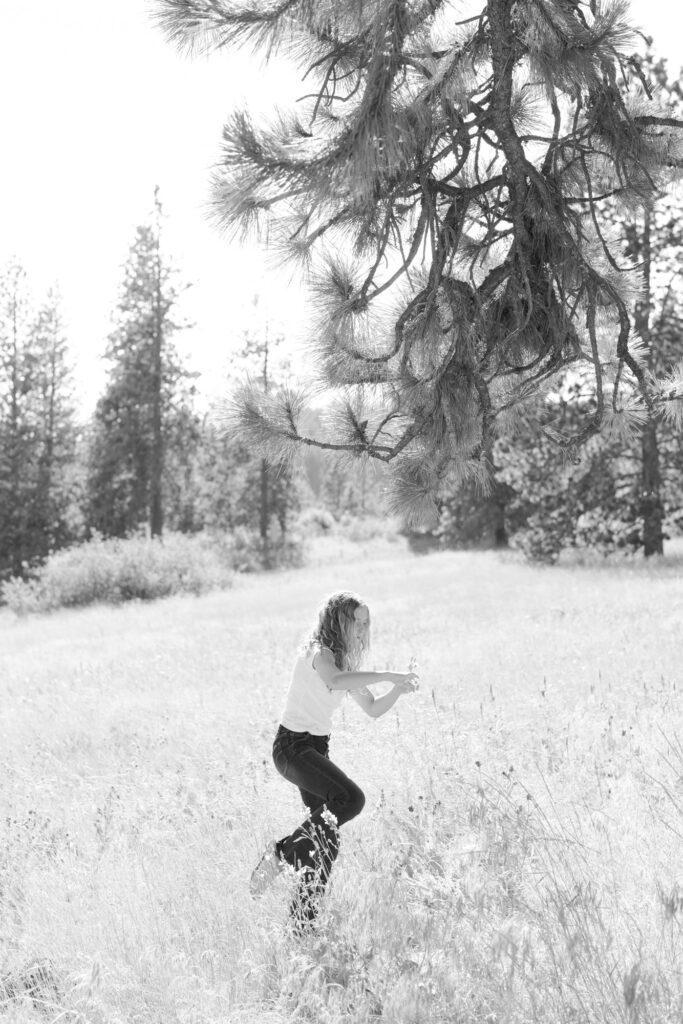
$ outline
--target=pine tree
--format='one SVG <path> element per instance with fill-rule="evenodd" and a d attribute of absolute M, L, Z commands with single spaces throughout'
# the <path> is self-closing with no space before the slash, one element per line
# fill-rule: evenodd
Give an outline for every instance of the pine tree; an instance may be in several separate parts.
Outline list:
<path fill-rule="evenodd" d="M 286 463 L 273 468 L 262 454 L 253 452 L 245 439 L 235 435 L 229 418 L 223 429 L 225 446 L 222 452 L 232 466 L 233 516 L 235 524 L 257 529 L 260 540 L 261 561 L 264 569 L 273 568 L 277 560 L 277 552 L 273 550 L 273 535 L 275 527 L 282 541 L 286 537 L 293 516 L 300 507 L 298 478 L 292 467 Z M 267 316 L 258 316 L 259 296 L 253 298 L 254 313 L 253 326 L 243 333 L 241 346 L 234 352 L 233 367 L 235 371 L 239 367 L 248 374 L 253 389 L 267 398 L 277 395 L 284 390 L 283 380 L 290 372 L 281 355 L 284 339 L 282 332 L 274 329 Z"/>
<path fill-rule="evenodd" d="M 36 312 L 30 295 L 25 271 L 17 261 L 5 269 L 0 282 L 0 574 L 24 575 L 31 565 L 73 538 L 71 507 L 74 503 L 72 468 L 77 437 L 71 372 L 58 295 L 51 290 Z"/>
<path fill-rule="evenodd" d="M 498 461 L 493 479 L 508 488 L 505 515 L 508 529 L 515 535 L 515 542 L 545 558 L 556 557 L 562 545 L 583 544 L 609 551 L 616 546 L 643 549 L 645 556 L 663 552 L 666 517 L 674 528 L 676 515 L 682 520 L 681 433 L 666 415 L 666 403 L 647 408 L 637 402 L 634 417 L 610 416 L 612 429 L 586 447 L 580 467 L 568 472 L 566 461 L 538 428 L 538 424 L 572 420 L 568 432 L 594 410 L 593 394 L 573 369 L 545 406 L 540 404 L 535 419 L 511 441 L 497 441 L 493 449 Z M 683 243 L 683 211 L 677 191 L 652 197 L 639 212 L 627 211 L 607 200 L 603 214 L 612 234 L 621 241 L 621 257 L 630 260 L 641 276 L 643 286 L 629 310 L 640 351 L 640 361 L 650 376 L 664 381 L 677 376 L 683 359 L 683 272 L 679 261 Z M 447 542 L 458 546 L 469 541 L 480 542 L 493 495 L 487 498 L 470 485 L 444 497 L 445 516 L 439 530 Z M 660 101 L 675 114 L 680 114 L 683 84 L 669 79 L 664 61 L 657 61 L 649 50 L 639 62 L 658 87 Z M 624 391 L 625 401 L 633 401 L 634 395 Z M 625 89 L 632 85 L 632 75 L 626 79 Z"/>
<path fill-rule="evenodd" d="M 16 260 L 7 267 L 0 281 L 0 569 L 15 575 L 22 575 L 32 554 L 27 540 L 28 526 L 28 508 L 27 495 L 30 491 L 25 472 L 33 461 L 34 442 L 33 429 L 27 409 L 27 397 L 31 387 L 31 362 L 28 350 L 29 326 L 31 312 L 25 270 Z"/>
<path fill-rule="evenodd" d="M 32 532 L 32 550 L 42 557 L 74 539 L 69 519 L 71 507 L 77 501 L 74 491 L 74 465 L 78 435 L 75 417 L 74 383 L 61 311 L 61 299 L 57 290 L 51 289 L 39 307 L 31 332 L 31 356 L 33 364 L 32 412 L 38 445 L 36 486 L 31 508 Z"/>
<path fill-rule="evenodd" d="M 169 530 L 185 533 L 199 532 L 204 524 L 199 491 L 201 486 L 201 463 L 203 439 L 202 422 L 194 407 L 195 385 L 187 385 L 184 379 L 179 382 L 173 402 L 172 413 L 165 421 L 164 452 L 162 485 L 164 523 Z"/>
<path fill-rule="evenodd" d="M 630 405 L 620 403 L 621 388 L 635 386 L 646 409 L 680 394 L 681 379 L 666 391 L 648 377 L 631 343 L 630 294 L 636 282 L 618 266 L 619 244 L 602 230 L 600 203 L 609 195 L 637 211 L 681 169 L 681 120 L 658 106 L 631 50 L 636 37 L 627 24 L 625 0 L 488 0 L 476 15 L 459 22 L 447 0 L 333 0 L 237 3 L 232 0 L 156 0 L 165 33 L 181 45 L 212 48 L 246 42 L 270 55 L 280 51 L 302 64 L 310 94 L 292 114 L 280 114 L 270 127 L 256 125 L 246 111 L 235 113 L 225 128 L 222 165 L 214 184 L 215 213 L 227 230 L 256 231 L 290 263 L 307 267 L 315 312 L 311 342 L 321 384 L 338 400 L 335 428 L 324 438 L 305 437 L 299 426 L 306 391 L 272 396 L 245 387 L 238 406 L 240 428 L 273 459 L 288 457 L 305 444 L 372 457 L 393 464 L 393 507 L 416 517 L 433 509 L 432 497 L 446 479 L 487 478 L 494 438 L 515 430 L 515 413 L 565 367 L 583 363 L 592 372 L 597 405 L 586 422 L 558 441 L 572 456 L 602 428 L 608 409 L 628 417 Z M 601 323 L 610 326 L 612 357 L 606 366 L 597 342 Z M 636 69 L 638 82 L 625 96 L 619 85 L 627 68 Z"/>
<path fill-rule="evenodd" d="M 643 361 L 650 375 L 664 379 L 683 364 L 683 273 L 679 262 L 683 241 L 682 211 L 680 198 L 674 194 L 651 197 L 639 215 L 621 219 L 627 244 L 626 253 L 641 270 L 643 288 L 634 310 L 634 325 L 643 347 Z M 650 408 L 640 431 L 638 459 L 640 474 L 637 505 L 642 524 L 642 542 L 645 556 L 663 553 L 664 536 L 663 523 L 665 513 L 663 464 L 665 437 L 672 432 L 661 408 Z M 683 82 L 669 80 L 665 61 L 658 60 L 649 49 L 642 62 L 651 79 L 657 83 L 660 98 L 673 116 L 683 116 Z"/>
<path fill-rule="evenodd" d="M 166 450 L 172 427 L 179 427 L 175 402 L 180 393 L 180 383 L 187 377 L 171 339 L 180 326 L 175 317 L 179 293 L 174 268 L 163 256 L 160 245 L 161 209 L 156 189 L 153 222 L 138 227 L 124 270 L 124 278 L 115 318 L 115 327 L 109 338 L 105 355 L 110 367 L 106 388 L 96 407 L 91 443 L 89 485 L 90 498 L 89 525 L 105 535 L 124 536 L 147 525 L 152 536 L 160 536 L 163 530 L 163 496 Z M 193 429 L 184 411 L 181 416 L 189 429 Z M 186 394 L 181 404 L 186 405 L 190 396 Z"/>

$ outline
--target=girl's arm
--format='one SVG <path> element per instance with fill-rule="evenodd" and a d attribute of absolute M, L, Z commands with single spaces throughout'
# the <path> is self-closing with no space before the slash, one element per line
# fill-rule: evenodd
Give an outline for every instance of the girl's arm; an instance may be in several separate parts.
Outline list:
<path fill-rule="evenodd" d="M 394 685 L 391 690 L 379 697 L 375 697 L 368 689 L 364 689 L 351 691 L 350 695 L 370 717 L 377 718 L 386 713 L 394 705 L 401 694 L 415 691 L 418 687 L 417 676 L 409 676 L 405 681 Z"/>
<path fill-rule="evenodd" d="M 313 657 L 313 666 L 330 690 L 343 690 L 354 691 L 361 690 L 370 685 L 385 682 L 389 682 L 397 686 L 417 678 L 414 673 L 402 673 L 387 671 L 382 672 L 366 671 L 340 671 L 335 664 L 332 653 L 324 648 Z"/>

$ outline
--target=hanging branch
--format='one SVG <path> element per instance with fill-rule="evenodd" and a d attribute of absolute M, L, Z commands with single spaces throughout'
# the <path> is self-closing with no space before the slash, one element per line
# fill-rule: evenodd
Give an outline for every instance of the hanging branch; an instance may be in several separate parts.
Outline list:
<path fill-rule="evenodd" d="M 625 2 L 601 6 L 566 0 L 486 0 L 475 17 L 457 21 L 442 0 L 317 1 L 303 0 L 156 0 L 159 21 L 178 46 L 249 44 L 268 54 L 290 52 L 310 86 L 296 116 L 282 116 L 269 128 L 240 113 L 229 121 L 214 190 L 216 211 L 223 226 L 279 235 L 285 259 L 301 259 L 313 278 L 317 317 L 311 347 L 318 379 L 331 391 L 372 395 L 382 426 L 359 431 L 349 408 L 339 414 L 351 440 L 304 437 L 275 409 L 251 410 L 238 427 L 274 457 L 311 445 L 362 454 L 396 464 L 405 483 L 408 466 L 420 465 L 420 485 L 439 482 L 448 464 L 461 467 L 487 450 L 494 425 L 515 401 L 522 403 L 580 358 L 591 363 L 598 411 L 576 437 L 560 440 L 572 454 L 601 428 L 605 367 L 597 355 L 597 316 L 610 319 L 617 374 L 612 399 L 614 409 L 626 367 L 648 407 L 662 395 L 633 358 L 627 300 L 632 270 L 622 266 L 620 242 L 604 229 L 604 202 L 642 205 L 682 174 L 683 121 L 656 103 L 645 72 L 631 52 L 638 40 L 625 19 Z M 338 277 L 344 260 L 351 270 Z"/>

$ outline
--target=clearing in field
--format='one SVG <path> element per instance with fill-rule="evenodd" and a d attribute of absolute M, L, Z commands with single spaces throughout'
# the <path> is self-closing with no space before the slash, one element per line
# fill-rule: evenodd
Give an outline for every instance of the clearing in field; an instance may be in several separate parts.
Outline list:
<path fill-rule="evenodd" d="M 2 1015 L 9 1021 L 138 1022 L 425 1022 L 662 1022 L 683 1019 L 682 722 L 683 577 L 681 560 L 537 569 L 490 554 L 445 553 L 414 557 L 398 543 L 325 556 L 306 570 L 238 579 L 233 589 L 211 596 L 0 621 L 2 728 L 0 918 Z M 374 723 L 347 700 L 332 738 L 332 756 L 366 791 L 366 810 L 347 826 L 318 934 L 297 943 L 286 931 L 287 879 L 256 903 L 248 895 L 249 874 L 265 841 L 287 832 L 302 817 L 297 793 L 276 774 L 269 754 L 294 653 L 322 596 L 340 587 L 359 591 L 373 610 L 373 650 L 369 666 L 420 664 L 421 690 Z"/>

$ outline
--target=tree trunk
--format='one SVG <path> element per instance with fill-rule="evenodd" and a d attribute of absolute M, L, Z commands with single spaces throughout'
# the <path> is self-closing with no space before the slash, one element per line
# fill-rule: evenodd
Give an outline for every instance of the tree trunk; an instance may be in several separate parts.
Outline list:
<path fill-rule="evenodd" d="M 651 416 L 643 428 L 641 439 L 641 477 L 640 512 L 642 519 L 644 555 L 663 554 L 661 480 L 657 423 Z M 639 255 L 643 274 L 643 299 L 635 305 L 635 328 L 646 347 L 649 369 L 653 371 L 655 360 L 650 329 L 651 291 L 651 209 L 646 207 Z"/>
<path fill-rule="evenodd" d="M 268 462 L 264 458 L 261 462 L 260 479 L 260 534 L 261 538 L 263 567 L 267 570 L 271 568 L 271 555 L 269 541 L 270 505 L 269 470 Z M 269 347 L 268 326 L 266 322 L 263 350 L 262 379 L 264 392 L 268 394 L 269 386 L 269 367 L 268 363 L 269 357 Z M 253 305 L 257 305 L 259 297 L 255 296 Z"/>
<path fill-rule="evenodd" d="M 18 283 L 15 282 L 11 303 L 11 348 L 12 359 L 10 388 L 11 392 L 10 410 L 9 449 L 11 512 L 11 543 L 11 571 L 13 576 L 24 576 L 25 525 L 25 503 L 22 496 L 21 479 L 21 457 L 20 446 L 21 442 L 20 403 L 21 390 L 20 367 L 21 354 L 19 340 L 19 314 Z"/>
<path fill-rule="evenodd" d="M 493 494 L 491 500 L 493 527 L 493 537 L 494 547 L 497 549 L 507 548 L 509 544 L 506 525 L 505 510 L 505 501 L 500 484 L 496 482 Z"/>
<path fill-rule="evenodd" d="M 55 454 L 57 375 L 57 369 L 56 350 L 57 340 L 55 331 L 50 340 L 49 358 L 48 367 L 49 377 L 46 390 L 44 434 L 43 461 L 43 471 L 41 475 L 40 487 L 42 492 L 39 496 L 40 505 L 44 511 L 46 536 L 45 549 L 50 550 L 55 542 L 55 528 L 51 512 L 53 497 L 53 482 Z"/>
<path fill-rule="evenodd" d="M 268 463 L 262 459 L 260 473 L 260 531 L 262 550 L 263 567 L 266 569 L 271 569 L 271 560 L 269 542 L 270 501 Z"/>
<path fill-rule="evenodd" d="M 663 554 L 663 532 L 662 528 L 663 512 L 661 496 L 661 480 L 658 435 L 656 422 L 649 420 L 642 430 L 642 441 L 641 512 L 643 519 L 643 533 L 644 555 L 648 557 L 655 554 Z"/>
<path fill-rule="evenodd" d="M 155 190 L 156 230 L 156 241 L 154 315 L 152 423 L 152 452 L 150 478 L 150 532 L 152 537 L 161 537 L 163 530 L 162 479 L 163 467 L 162 404 L 162 356 L 163 332 L 161 302 L 160 218 L 160 206 L 157 186 Z"/>

